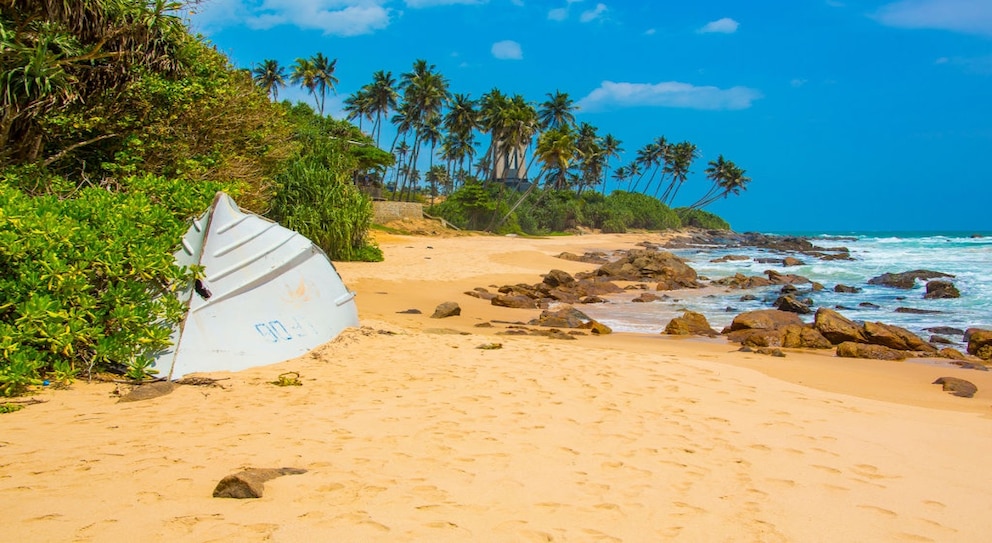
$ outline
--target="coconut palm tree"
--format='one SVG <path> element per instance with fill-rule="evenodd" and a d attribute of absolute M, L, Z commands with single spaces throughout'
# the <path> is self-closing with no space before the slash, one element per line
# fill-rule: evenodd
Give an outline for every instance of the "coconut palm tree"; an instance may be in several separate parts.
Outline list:
<path fill-rule="evenodd" d="M 261 64 L 257 65 L 252 69 L 253 79 L 257 85 L 266 91 L 266 93 L 271 95 L 273 101 L 278 101 L 278 92 L 280 87 L 285 87 L 286 83 L 286 73 L 285 68 L 280 65 L 277 60 L 271 59 L 265 59 Z"/>
<path fill-rule="evenodd" d="M 542 129 L 546 130 L 552 128 L 556 128 L 568 124 L 575 124 L 575 118 L 573 112 L 578 110 L 578 108 L 568 94 L 557 90 L 553 93 L 549 93 L 545 95 L 549 98 L 540 104 L 538 111 L 538 117 L 540 121 Z"/>
<path fill-rule="evenodd" d="M 739 195 L 741 191 L 746 190 L 746 185 L 752 180 L 744 175 L 745 171 L 731 161 L 727 161 L 720 154 L 716 161 L 710 161 L 705 172 L 706 176 L 714 183 L 707 193 L 689 207 L 691 209 L 700 209 L 716 201 L 721 197 L 726 198 L 731 194 Z"/>
<path fill-rule="evenodd" d="M 419 152 L 422 141 L 422 137 L 425 133 L 424 128 L 427 123 L 436 123 L 439 127 L 442 111 L 450 98 L 447 80 L 436 71 L 436 66 L 429 64 L 424 60 L 419 59 L 414 62 L 412 71 L 402 74 L 399 86 L 403 91 L 404 111 L 404 117 L 414 132 L 414 139 L 410 161 L 411 165 L 415 165 L 419 157 Z"/>
<path fill-rule="evenodd" d="M 664 172 L 671 175 L 671 180 L 664 193 L 660 199 L 665 203 L 671 206 L 679 190 L 685 181 L 690 171 L 692 163 L 699 155 L 698 151 L 696 146 L 688 141 L 684 141 L 674 145 L 671 149 L 670 158 L 670 162 L 665 165 Z"/>
<path fill-rule="evenodd" d="M 602 151 L 605 162 L 603 170 L 602 188 L 602 192 L 605 196 L 606 188 L 606 175 L 609 170 L 609 162 L 610 158 L 618 158 L 623 151 L 621 147 L 622 142 L 616 138 L 611 134 L 608 134 L 602 138 Z"/>
<path fill-rule="evenodd" d="M 293 67 L 290 77 L 293 84 L 299 85 L 315 98 L 315 106 L 321 106 L 316 92 L 318 85 L 318 75 L 317 70 L 311 59 L 303 58 L 297 58 Z"/>
<path fill-rule="evenodd" d="M 397 109 L 399 95 L 396 87 L 397 83 L 391 72 L 379 70 L 373 74 L 373 81 L 366 88 L 370 102 L 370 113 L 374 114 L 375 120 L 372 131 L 375 135 L 377 146 L 379 146 L 382 128 L 382 118 Z"/>
<path fill-rule="evenodd" d="M 314 71 L 315 89 L 320 92 L 319 109 L 320 115 L 324 114 L 325 99 L 328 88 L 336 95 L 336 90 L 335 85 L 339 82 L 338 78 L 334 75 L 337 59 L 329 59 L 319 52 L 309 59 Z"/>
<path fill-rule="evenodd" d="M 346 114 L 346 119 L 350 121 L 358 120 L 359 128 L 362 131 L 364 119 L 372 120 L 372 98 L 369 93 L 367 87 L 362 87 L 350 95 L 344 101 L 344 110 Z"/>

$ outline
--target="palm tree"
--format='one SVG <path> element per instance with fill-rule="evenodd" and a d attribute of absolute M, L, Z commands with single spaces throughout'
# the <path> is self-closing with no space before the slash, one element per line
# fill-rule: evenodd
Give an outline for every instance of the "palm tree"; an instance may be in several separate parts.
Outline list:
<path fill-rule="evenodd" d="M 695 145 L 687 141 L 684 141 L 674 145 L 671 149 L 670 162 L 665 166 L 664 173 L 671 174 L 672 178 L 661 199 L 661 201 L 671 206 L 679 190 L 690 172 L 691 164 L 699 155 L 698 151 Z"/>
<path fill-rule="evenodd" d="M 570 124 L 566 124 L 551 129 L 543 133 L 539 138 L 536 152 L 538 161 L 542 163 L 541 171 L 547 174 L 545 181 L 545 187 L 555 190 L 560 190 L 567 187 L 566 176 L 569 166 L 578 153 L 575 134 Z"/>
<path fill-rule="evenodd" d="M 614 137 L 612 134 L 607 134 L 602 141 L 602 151 L 605 162 L 603 171 L 602 188 L 602 192 L 605 196 L 606 186 L 606 174 L 609 169 L 609 162 L 610 158 L 618 158 L 623 151 L 621 147 L 622 142 Z"/>
<path fill-rule="evenodd" d="M 578 108 L 568 94 L 556 90 L 554 94 L 547 93 L 548 99 L 540 105 L 538 115 L 542 129 L 557 128 L 564 125 L 575 123 L 575 118 L 572 112 L 578 110 Z"/>
<path fill-rule="evenodd" d="M 358 119 L 360 131 L 361 130 L 365 119 L 372 120 L 372 99 L 368 91 L 368 87 L 362 87 L 344 100 L 344 110 L 346 113 L 346 119 L 350 121 Z"/>
<path fill-rule="evenodd" d="M 583 121 L 579 126 L 576 142 L 579 175 L 578 176 L 578 188 L 579 194 L 586 186 L 592 186 L 600 182 L 605 162 L 602 148 L 596 127 Z"/>
<path fill-rule="evenodd" d="M 617 181 L 618 186 L 625 182 L 630 174 L 627 166 L 620 166 L 614 170 L 613 179 Z"/>
<path fill-rule="evenodd" d="M 322 116 L 324 114 L 325 96 L 328 88 L 336 95 L 335 85 L 339 82 L 338 78 L 334 75 L 337 59 L 329 59 L 319 52 L 310 59 L 314 72 L 316 89 L 320 91 L 319 111 Z"/>
<path fill-rule="evenodd" d="M 732 193 L 736 195 L 747 188 L 745 186 L 752 180 L 744 175 L 745 171 L 737 166 L 731 161 L 727 161 L 720 154 L 716 161 L 710 161 L 708 167 L 705 171 L 707 177 L 712 180 L 713 184 L 707 193 L 689 207 L 691 209 L 700 209 L 716 201 L 721 197 L 726 198 Z"/>
<path fill-rule="evenodd" d="M 291 82 L 300 86 L 308 91 L 315 98 L 315 105 L 320 106 L 316 92 L 318 84 L 317 71 L 311 59 L 301 58 L 297 58 L 291 73 Z"/>
<path fill-rule="evenodd" d="M 419 59 L 414 62 L 412 70 L 402 75 L 399 87 L 403 90 L 404 109 L 404 118 L 414 132 L 414 139 L 410 161 L 412 166 L 417 164 L 422 137 L 425 133 L 424 128 L 428 123 L 440 123 L 442 109 L 449 100 L 448 81 L 440 74 L 435 71 L 436 66 L 428 64 L 425 60 Z"/>
<path fill-rule="evenodd" d="M 375 121 L 373 127 L 373 132 L 375 135 L 377 145 L 379 147 L 382 127 L 381 118 L 388 115 L 390 111 L 396 110 L 399 96 L 396 86 L 396 81 L 392 76 L 391 72 L 385 72 L 381 70 L 374 73 L 372 83 L 368 85 L 366 91 L 368 94 L 370 102 L 370 113 L 375 115 Z"/>
<path fill-rule="evenodd" d="M 266 59 L 260 65 L 256 65 L 252 70 L 253 78 L 257 85 L 265 90 L 267 94 L 271 94 L 273 101 L 278 101 L 278 89 L 286 85 L 286 75 L 285 68 L 279 65 L 278 61 L 273 59 Z"/>

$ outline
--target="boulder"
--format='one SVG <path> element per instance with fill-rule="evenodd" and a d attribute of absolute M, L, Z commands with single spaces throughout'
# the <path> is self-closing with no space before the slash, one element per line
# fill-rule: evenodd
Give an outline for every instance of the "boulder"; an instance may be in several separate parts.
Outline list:
<path fill-rule="evenodd" d="M 879 345 L 873 345 L 851 342 L 843 342 L 837 346 L 836 354 L 840 357 L 885 360 L 902 360 L 907 357 L 907 353 Z"/>
<path fill-rule="evenodd" d="M 937 334 L 946 335 L 950 335 L 963 336 L 965 331 L 954 327 L 939 326 L 935 327 L 926 328 L 923 330 Z"/>
<path fill-rule="evenodd" d="M 667 251 L 632 249 L 623 257 L 613 262 L 605 263 L 594 274 L 616 280 L 645 281 L 654 281 L 658 283 L 657 290 L 671 290 L 683 288 L 699 288 L 696 271 L 686 264 L 684 260 Z"/>
<path fill-rule="evenodd" d="M 809 284 L 811 281 L 807 278 L 803 276 L 792 274 L 783 274 L 773 270 L 766 270 L 765 273 L 772 284 Z"/>
<path fill-rule="evenodd" d="M 306 473 L 307 470 L 299 468 L 250 468 L 225 477 L 218 483 L 213 492 L 213 498 L 230 498 L 241 499 L 262 497 L 264 490 L 264 482 L 280 476 Z"/>
<path fill-rule="evenodd" d="M 438 305 L 430 318 L 440 319 L 460 315 L 461 313 L 461 307 L 455 302 L 445 302 Z"/>
<path fill-rule="evenodd" d="M 625 290 L 606 278 L 583 278 L 572 285 L 571 289 L 578 297 L 593 296 L 598 296 L 623 292 Z"/>
<path fill-rule="evenodd" d="M 861 289 L 856 287 L 841 284 L 837 284 L 834 288 L 834 292 L 841 293 L 856 293 L 861 292 Z"/>
<path fill-rule="evenodd" d="M 938 355 L 943 358 L 960 361 L 967 361 L 970 359 L 968 357 L 956 349 L 950 347 L 946 347 L 939 350 Z"/>
<path fill-rule="evenodd" d="M 559 328 L 579 328 L 592 319 L 587 315 L 569 305 L 554 311 L 546 310 L 542 312 L 540 316 L 532 320 L 528 324 L 534 326 L 539 326 Z"/>
<path fill-rule="evenodd" d="M 650 293 L 641 293 L 640 295 L 630 300 L 635 303 L 647 303 L 662 300 L 660 296 Z"/>
<path fill-rule="evenodd" d="M 787 257 L 783 259 L 782 265 L 785 267 L 800 266 L 805 264 L 804 262 L 796 258 L 792 257 Z"/>
<path fill-rule="evenodd" d="M 736 316 L 731 323 L 723 332 L 724 333 L 747 329 L 755 329 L 772 330 L 793 324 L 802 326 L 804 324 L 797 314 L 773 309 L 759 310 L 742 313 Z"/>
<path fill-rule="evenodd" d="M 807 314 L 812 313 L 811 307 L 789 295 L 785 295 L 778 298 L 773 306 L 779 310 L 784 311 L 801 314 Z"/>
<path fill-rule="evenodd" d="M 747 289 L 768 286 L 772 284 L 767 278 L 756 276 L 746 276 L 740 273 L 734 274 L 736 275 L 712 281 L 712 284 L 739 289 Z"/>
<path fill-rule="evenodd" d="M 936 280 L 931 280 L 926 285 L 926 292 L 924 296 L 925 299 L 945 299 L 958 298 L 960 297 L 960 293 L 953 283 L 948 281 Z"/>
<path fill-rule="evenodd" d="M 814 328 L 810 326 L 789 325 L 779 330 L 782 333 L 781 346 L 787 348 L 824 349 L 832 348 L 833 344 Z"/>
<path fill-rule="evenodd" d="M 878 322 L 866 322 L 862 327 L 866 342 L 871 344 L 884 346 L 892 349 L 910 351 L 919 351 L 931 353 L 936 353 L 937 349 L 911 332 L 903 328 Z"/>
<path fill-rule="evenodd" d="M 952 345 L 954 342 L 947 338 L 942 336 L 936 335 L 931 335 L 928 341 L 932 344 Z"/>
<path fill-rule="evenodd" d="M 859 326 L 836 311 L 826 308 L 820 307 L 816 312 L 814 318 L 814 327 L 828 340 L 833 344 L 837 344 L 849 341 L 854 342 L 865 342 L 864 333 Z"/>
<path fill-rule="evenodd" d="M 869 302 L 863 302 L 858 304 L 859 307 L 870 309 L 878 309 L 881 307 L 876 304 Z"/>
<path fill-rule="evenodd" d="M 159 381 L 144 383 L 134 387 L 129 393 L 119 398 L 118 403 L 127 402 L 142 401 L 152 399 L 169 394 L 174 391 L 177 386 L 174 382 L 167 381 Z"/>
<path fill-rule="evenodd" d="M 927 280 L 939 278 L 954 278 L 953 275 L 935 271 L 927 270 L 915 270 L 899 273 L 886 273 L 868 280 L 869 284 L 905 289 L 910 289 L 914 287 L 917 279 Z"/>
<path fill-rule="evenodd" d="M 496 294 L 490 292 L 486 289 L 481 287 L 476 287 L 471 291 L 467 291 L 463 294 L 477 298 L 485 300 L 490 300 L 496 296 Z"/>
<path fill-rule="evenodd" d="M 977 386 L 966 380 L 954 377 L 940 377 L 931 384 L 942 384 L 942 390 L 950 392 L 954 395 L 965 398 L 972 398 L 977 391 Z"/>
<path fill-rule="evenodd" d="M 552 269 L 543 277 L 543 283 L 553 288 L 556 287 L 570 285 L 576 281 L 574 277 L 566 272 L 558 269 Z"/>
<path fill-rule="evenodd" d="M 719 258 L 710 260 L 711 263 L 721 263 L 731 261 L 739 261 L 750 260 L 750 257 L 743 255 L 736 255 L 730 254 L 732 255 L 727 255 Z"/>
<path fill-rule="evenodd" d="M 966 341 L 968 342 L 967 352 L 984 360 L 992 360 L 992 331 L 980 329 L 968 329 Z"/>
<path fill-rule="evenodd" d="M 717 332 L 711 328 L 704 315 L 686 310 L 681 317 L 676 317 L 669 322 L 664 331 L 665 334 L 674 335 L 703 335 L 713 337 L 717 335 Z"/>
<path fill-rule="evenodd" d="M 504 294 L 496 296 L 490 300 L 490 303 L 495 306 L 514 308 L 518 308 L 533 309 L 538 307 L 538 302 L 536 299 L 523 295 L 511 295 Z"/>

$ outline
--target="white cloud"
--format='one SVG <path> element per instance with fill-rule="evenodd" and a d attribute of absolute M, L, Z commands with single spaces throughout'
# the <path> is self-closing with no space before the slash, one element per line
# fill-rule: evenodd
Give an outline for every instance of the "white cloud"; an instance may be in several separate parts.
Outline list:
<path fill-rule="evenodd" d="M 491 53 L 495 58 L 503 60 L 519 60 L 523 58 L 522 50 L 520 44 L 511 40 L 504 40 L 493 44 L 491 48 Z"/>
<path fill-rule="evenodd" d="M 960 69 L 966 73 L 981 75 L 992 75 L 992 55 L 978 57 L 941 57 L 936 60 L 934 64 L 941 65 L 949 65 Z"/>
<path fill-rule="evenodd" d="M 548 20 L 560 21 L 564 21 L 566 18 L 567 20 L 568 12 L 567 8 L 557 8 L 549 10 L 548 15 Z"/>
<path fill-rule="evenodd" d="M 390 10 L 384 6 L 386 0 L 264 0 L 260 2 L 245 0 L 212 0 L 197 8 L 198 13 L 192 17 L 191 24 L 195 30 L 206 33 L 223 27 L 243 24 L 254 29 L 266 29 L 282 25 L 290 25 L 305 30 L 319 30 L 328 35 L 349 36 L 367 34 L 386 27 L 390 21 Z"/>
<path fill-rule="evenodd" d="M 649 28 L 643 33 L 646 35 L 653 35 L 656 33 L 656 29 L 654 28 Z"/>
<path fill-rule="evenodd" d="M 486 3 L 487 0 L 406 0 L 406 5 L 411 8 L 421 8 L 448 5 L 474 5 Z"/>
<path fill-rule="evenodd" d="M 919 28 L 936 29 L 992 36 L 992 3 L 988 0 L 903 0 L 882 6 L 872 17 L 887 26 L 915 29 Z"/>
<path fill-rule="evenodd" d="M 585 11 L 580 15 L 580 21 L 583 23 L 587 23 L 595 20 L 601 17 L 607 10 L 606 4 L 598 3 L 594 9 Z"/>
<path fill-rule="evenodd" d="M 728 34 L 735 33 L 739 27 L 739 23 L 733 19 L 729 18 L 721 18 L 721 19 L 709 22 L 704 27 L 699 30 L 700 33 L 724 33 Z"/>
<path fill-rule="evenodd" d="M 739 86 L 726 89 L 710 86 L 700 86 L 679 82 L 665 82 L 653 84 L 604 81 L 601 86 L 577 102 L 582 111 L 598 111 L 621 108 L 642 106 L 682 108 L 705 110 L 737 110 L 749 108 L 755 100 L 762 98 L 762 94 L 755 89 Z"/>

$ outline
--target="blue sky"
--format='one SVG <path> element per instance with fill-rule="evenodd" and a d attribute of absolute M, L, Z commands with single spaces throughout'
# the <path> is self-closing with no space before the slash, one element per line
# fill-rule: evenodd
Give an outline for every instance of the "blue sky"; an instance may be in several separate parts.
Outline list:
<path fill-rule="evenodd" d="M 401 75 L 419 58 L 433 64 L 450 81 L 450 90 L 477 98 L 494 87 L 538 103 L 557 90 L 568 93 L 581 107 L 575 116 L 622 140 L 626 154 L 611 167 L 631 162 L 637 150 L 657 137 L 696 143 L 702 155 L 677 204 L 689 204 L 709 187 L 703 171 L 719 154 L 745 168 L 752 181 L 746 193 L 708 207 L 728 219 L 737 231 L 992 230 L 992 199 L 987 196 L 992 174 L 985 162 L 992 154 L 992 0 L 912 0 L 890 1 L 828 0 L 707 1 L 475 0 L 206 0 L 191 18 L 193 27 L 243 68 L 272 57 L 289 68 L 297 58 L 320 52 L 337 60 L 338 93 L 327 108 L 338 117 L 342 101 L 383 69 Z M 302 90 L 285 88 L 279 98 L 310 101 Z"/>

